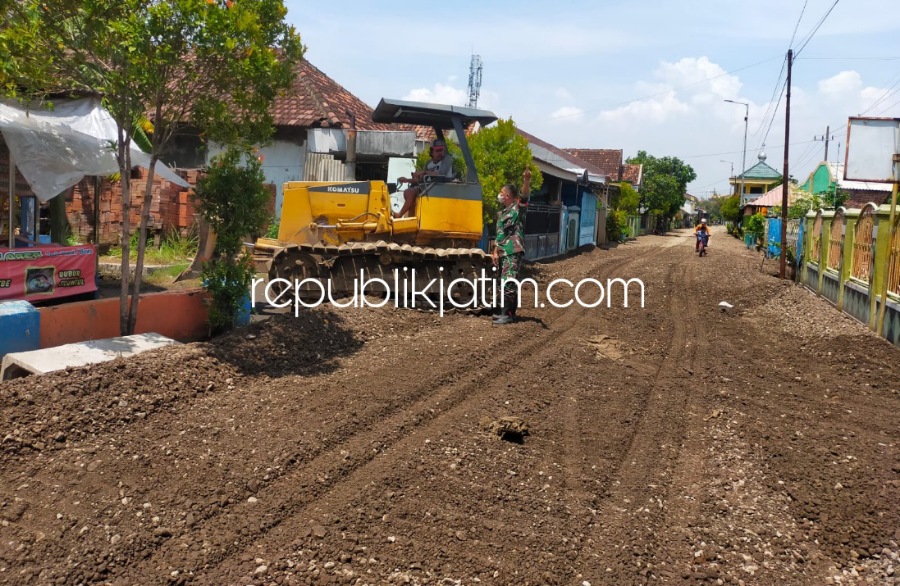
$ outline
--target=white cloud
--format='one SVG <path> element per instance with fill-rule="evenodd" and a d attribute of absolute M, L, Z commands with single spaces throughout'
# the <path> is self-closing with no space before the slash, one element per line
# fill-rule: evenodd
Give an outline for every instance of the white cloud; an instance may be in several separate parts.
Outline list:
<path fill-rule="evenodd" d="M 692 96 L 707 96 L 711 94 L 717 98 L 732 98 L 740 93 L 742 84 L 737 76 L 729 74 L 719 65 L 711 62 L 706 56 L 696 58 L 683 58 L 676 63 L 663 62 L 655 73 L 655 77 L 661 80 L 664 84 L 678 89 L 679 93 Z"/>
<path fill-rule="evenodd" d="M 678 100 L 674 90 L 670 90 L 663 95 L 632 102 L 616 109 L 604 111 L 599 114 L 598 119 L 603 122 L 621 122 L 638 121 L 663 122 L 679 114 L 686 114 L 691 110 L 688 105 Z"/>
<path fill-rule="evenodd" d="M 857 93 L 862 89 L 863 85 L 860 74 L 855 71 L 843 71 L 831 77 L 823 80 L 818 83 L 819 92 L 826 96 L 835 97 L 844 96 Z"/>
<path fill-rule="evenodd" d="M 558 119 L 563 122 L 571 122 L 580 121 L 583 117 L 583 110 L 577 107 L 571 106 L 567 106 L 558 109 L 551 114 L 551 118 Z"/>
<path fill-rule="evenodd" d="M 402 99 L 406 100 L 464 106 L 468 103 L 468 96 L 467 91 L 439 83 L 436 83 L 433 88 L 420 88 L 414 89 L 407 93 Z"/>

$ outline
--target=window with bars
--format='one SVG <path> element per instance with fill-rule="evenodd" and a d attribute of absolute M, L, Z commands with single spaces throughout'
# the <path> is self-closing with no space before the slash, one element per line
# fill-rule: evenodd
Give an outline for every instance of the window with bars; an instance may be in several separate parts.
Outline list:
<path fill-rule="evenodd" d="M 829 249 L 827 259 L 827 268 L 836 271 L 840 268 L 843 244 L 844 214 L 842 210 L 838 210 L 835 214 L 832 220 L 830 236 Z"/>
<path fill-rule="evenodd" d="M 894 295 L 900 296 L 900 231 L 898 231 L 898 225 L 900 225 L 900 219 L 894 223 L 891 235 L 889 259 L 888 276 L 887 288 L 888 292 Z"/>
<path fill-rule="evenodd" d="M 851 277 L 867 283 L 870 281 L 872 264 L 872 258 L 874 250 L 874 207 L 868 205 L 863 210 L 857 222 L 853 244 L 853 254 L 851 264 Z"/>
<path fill-rule="evenodd" d="M 810 261 L 818 264 L 820 259 L 821 239 L 823 228 L 823 218 L 821 212 L 819 212 L 816 217 L 813 228 L 810 240 L 811 240 L 810 246 L 809 257 Z"/>

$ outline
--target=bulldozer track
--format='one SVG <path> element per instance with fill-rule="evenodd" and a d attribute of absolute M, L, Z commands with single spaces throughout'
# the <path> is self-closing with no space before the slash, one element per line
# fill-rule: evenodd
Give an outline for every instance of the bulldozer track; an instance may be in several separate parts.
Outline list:
<path fill-rule="evenodd" d="M 290 244 L 272 251 L 274 256 L 267 262 L 269 280 L 273 283 L 274 301 L 286 302 L 285 294 L 301 299 L 323 299 L 326 295 L 335 298 L 362 294 L 392 295 L 397 305 L 408 307 L 407 300 L 412 295 L 413 308 L 437 311 L 440 304 L 453 311 L 479 311 L 490 304 L 476 302 L 477 293 L 465 286 L 453 285 L 454 280 L 462 279 L 474 283 L 476 279 L 494 279 L 495 271 L 490 255 L 477 248 L 438 248 L 379 241 L 338 245 L 313 244 Z M 414 305 L 418 294 L 422 295 L 420 308 Z M 438 303 L 451 298 L 456 304 Z"/>

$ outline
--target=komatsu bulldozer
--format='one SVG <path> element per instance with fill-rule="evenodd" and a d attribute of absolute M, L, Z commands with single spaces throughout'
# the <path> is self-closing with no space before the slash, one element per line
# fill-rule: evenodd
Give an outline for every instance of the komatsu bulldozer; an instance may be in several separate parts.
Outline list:
<path fill-rule="evenodd" d="M 432 306 L 452 300 L 455 306 L 475 309 L 488 304 L 479 299 L 476 287 L 452 282 L 461 278 L 474 283 L 476 279 L 493 276 L 491 256 L 477 246 L 483 235 L 482 191 L 464 130 L 474 121 L 484 126 L 498 120 L 492 112 L 470 108 L 382 99 L 374 111 L 372 119 L 378 123 L 393 123 L 433 127 L 438 138 L 444 138 L 444 131 L 454 130 L 467 169 L 465 177 L 427 177 L 411 217 L 393 218 L 389 185 L 383 181 L 288 182 L 284 186 L 278 239 L 257 239 L 254 248 L 255 258 L 266 258 L 269 280 L 278 296 L 293 288 L 290 298 L 320 297 L 326 289 L 334 298 L 357 294 L 361 283 L 366 283 L 364 294 L 409 295 L 410 291 L 424 292 Z"/>

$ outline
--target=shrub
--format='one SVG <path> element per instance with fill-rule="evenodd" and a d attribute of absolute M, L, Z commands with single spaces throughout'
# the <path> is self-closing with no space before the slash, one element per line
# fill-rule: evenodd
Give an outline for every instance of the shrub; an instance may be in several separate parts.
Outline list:
<path fill-rule="evenodd" d="M 745 220 L 743 229 L 744 233 L 753 235 L 758 245 L 762 245 L 762 239 L 765 232 L 765 225 L 766 219 L 761 213 L 757 213 Z"/>
<path fill-rule="evenodd" d="M 212 300 L 209 306 L 209 323 L 212 333 L 220 333 L 233 327 L 255 273 L 251 258 L 243 248 L 243 235 L 260 232 L 267 218 L 266 206 L 269 198 L 260 161 L 248 151 L 231 146 L 213 161 L 207 174 L 198 180 L 195 192 L 198 210 L 217 235 L 216 245 L 210 260 L 204 264 L 201 274 L 206 289 L 210 292 Z M 240 164 L 243 156 L 245 163 Z"/>

